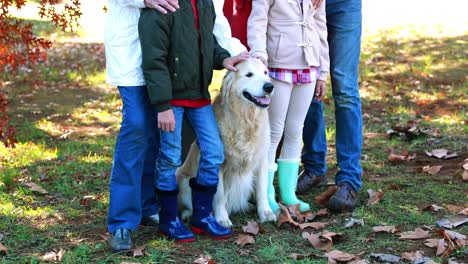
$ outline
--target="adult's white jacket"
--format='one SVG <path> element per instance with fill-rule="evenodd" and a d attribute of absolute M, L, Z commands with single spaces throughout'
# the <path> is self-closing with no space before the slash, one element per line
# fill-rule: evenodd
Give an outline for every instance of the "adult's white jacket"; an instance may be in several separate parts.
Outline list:
<path fill-rule="evenodd" d="M 142 56 L 138 33 L 138 25 L 141 9 L 145 7 L 144 0 L 108 0 L 108 12 L 106 16 L 105 37 L 106 63 L 107 75 L 106 79 L 108 83 L 117 86 L 140 86 L 145 84 L 141 68 Z M 213 32 L 219 44 L 228 51 L 232 55 L 236 55 L 247 49 L 237 39 L 232 37 L 229 24 L 223 13 L 224 0 L 213 0 L 216 14 L 216 18 Z"/>

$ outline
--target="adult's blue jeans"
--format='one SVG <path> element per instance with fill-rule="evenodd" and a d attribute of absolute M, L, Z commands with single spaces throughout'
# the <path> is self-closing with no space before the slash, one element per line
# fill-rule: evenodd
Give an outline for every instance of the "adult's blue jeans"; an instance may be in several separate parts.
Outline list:
<path fill-rule="evenodd" d="M 176 122 L 174 131 L 166 131 L 160 130 L 160 143 L 159 156 L 156 167 L 156 188 L 163 191 L 171 191 L 177 188 L 175 173 L 176 169 L 182 164 L 181 160 L 182 140 L 181 136 L 184 113 L 195 134 L 200 153 L 199 167 L 196 178 L 197 184 L 204 186 L 217 186 L 219 179 L 219 169 L 224 160 L 224 146 L 222 142 L 213 109 L 211 104 L 200 108 L 193 108 L 172 106 Z"/>
<path fill-rule="evenodd" d="M 155 177 L 154 172 L 157 156 L 159 133 L 157 126 L 157 113 L 150 103 L 147 93 L 146 86 L 118 87 L 123 102 L 121 127 L 116 142 L 110 184 L 110 197 L 108 217 L 108 231 L 112 233 L 119 228 L 124 228 L 136 231 L 142 217 L 146 217 L 157 213 L 158 208 L 154 185 Z"/>
<path fill-rule="evenodd" d="M 361 102 L 358 89 L 358 71 L 361 41 L 362 21 L 362 5 L 361 0 L 326 0 L 326 6 L 328 37 L 330 60 L 330 69 L 332 92 L 335 105 L 336 135 L 336 152 L 339 169 L 335 177 L 335 183 L 347 182 L 353 186 L 355 190 L 359 190 L 362 184 L 360 159 L 362 148 L 362 117 Z M 306 171 L 316 175 L 326 175 L 326 158 L 327 146 L 325 134 L 325 126 L 323 114 L 323 104 L 314 99 L 309 107 L 303 130 L 304 145 L 301 159 Z"/>

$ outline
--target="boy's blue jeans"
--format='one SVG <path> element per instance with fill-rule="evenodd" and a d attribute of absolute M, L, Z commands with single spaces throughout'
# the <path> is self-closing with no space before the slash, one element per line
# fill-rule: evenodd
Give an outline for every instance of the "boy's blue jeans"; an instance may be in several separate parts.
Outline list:
<path fill-rule="evenodd" d="M 200 108 L 193 108 L 172 106 L 175 118 L 175 131 L 171 132 L 160 130 L 160 143 L 159 156 L 156 167 L 156 188 L 163 191 L 171 191 L 177 188 L 175 173 L 176 169 L 182 164 L 181 159 L 182 140 L 181 136 L 184 113 L 195 133 L 200 152 L 199 166 L 196 178 L 196 182 L 200 185 L 207 186 L 217 186 L 219 179 L 219 169 L 224 160 L 224 146 L 221 140 L 212 105 L 208 105 Z"/>
<path fill-rule="evenodd" d="M 154 169 L 156 162 L 159 136 L 159 132 L 157 126 L 157 113 L 150 104 L 146 86 L 133 86 L 131 87 L 118 87 L 123 102 L 121 127 L 117 139 L 115 149 L 110 182 L 110 197 L 108 217 L 108 231 L 112 233 L 119 228 L 124 228 L 136 231 L 142 217 L 146 217 L 157 213 L 157 202 L 154 187 Z"/>
<path fill-rule="evenodd" d="M 330 60 L 330 68 L 332 91 L 335 107 L 336 133 L 336 152 L 339 169 L 335 178 L 335 183 L 347 182 L 351 184 L 355 190 L 359 190 L 362 184 L 361 177 L 362 172 L 360 161 L 362 146 L 362 121 L 361 102 L 358 89 L 358 69 L 360 53 L 362 22 L 362 5 L 361 0 L 327 0 L 326 6 L 328 37 Z M 327 147 L 322 103 L 313 100 L 308 111 L 303 130 L 304 145 L 302 155 L 302 162 L 307 171 L 316 175 L 325 175 L 326 169 L 326 155 Z"/>

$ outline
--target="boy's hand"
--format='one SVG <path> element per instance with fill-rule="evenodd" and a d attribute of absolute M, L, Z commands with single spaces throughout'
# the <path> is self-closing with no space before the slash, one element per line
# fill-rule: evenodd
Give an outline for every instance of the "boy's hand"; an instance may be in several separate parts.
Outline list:
<path fill-rule="evenodd" d="M 247 52 L 243 52 L 239 54 L 238 55 L 227 58 L 223 61 L 223 65 L 227 70 L 232 71 L 237 71 L 237 69 L 235 66 L 236 64 L 249 58 L 250 58 L 250 54 Z"/>
<path fill-rule="evenodd" d="M 315 90 L 315 99 L 318 101 L 322 100 L 325 96 L 326 86 L 326 82 L 322 80 L 317 80 Z"/>
<path fill-rule="evenodd" d="M 167 13 L 166 9 L 172 12 L 174 12 L 179 8 L 178 1 L 179 0 L 144 0 L 144 3 L 146 7 L 155 9 L 161 13 L 163 14 L 167 14 Z"/>
<path fill-rule="evenodd" d="M 163 112 L 159 112 L 158 115 L 158 128 L 164 131 L 171 132 L 173 132 L 175 129 L 175 119 L 174 114 L 172 109 L 170 109 Z"/>

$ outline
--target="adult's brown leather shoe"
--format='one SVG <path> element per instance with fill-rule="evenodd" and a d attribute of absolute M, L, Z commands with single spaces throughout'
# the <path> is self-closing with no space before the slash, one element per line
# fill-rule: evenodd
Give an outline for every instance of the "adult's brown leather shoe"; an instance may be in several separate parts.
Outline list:
<path fill-rule="evenodd" d="M 340 213 L 345 212 L 353 211 L 355 206 L 356 201 L 357 193 L 351 185 L 346 182 L 338 184 L 338 188 L 334 195 L 330 198 L 327 204 L 327 208 L 332 211 Z"/>
<path fill-rule="evenodd" d="M 325 186 L 327 183 L 327 178 L 323 175 L 315 175 L 305 170 L 303 170 L 299 176 L 299 178 L 296 189 L 296 194 L 306 194 L 311 191 L 312 188 L 319 188 Z"/>

